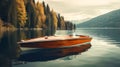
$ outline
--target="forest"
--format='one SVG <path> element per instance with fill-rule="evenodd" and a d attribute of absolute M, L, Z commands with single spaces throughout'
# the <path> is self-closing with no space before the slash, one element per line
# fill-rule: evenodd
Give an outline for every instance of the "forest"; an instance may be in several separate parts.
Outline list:
<path fill-rule="evenodd" d="M 35 0 L 0 0 L 0 30 L 4 29 L 5 28 L 17 28 L 28 29 L 39 28 L 45 30 L 51 31 L 55 32 L 54 31 L 59 29 L 60 30 L 71 30 L 76 27 L 75 26 L 71 21 L 66 21 L 64 20 L 64 16 L 61 16 L 60 13 L 55 12 L 52 8 L 51 10 L 48 4 L 47 4 L 43 1 L 42 3 L 38 2 L 36 4 Z"/>

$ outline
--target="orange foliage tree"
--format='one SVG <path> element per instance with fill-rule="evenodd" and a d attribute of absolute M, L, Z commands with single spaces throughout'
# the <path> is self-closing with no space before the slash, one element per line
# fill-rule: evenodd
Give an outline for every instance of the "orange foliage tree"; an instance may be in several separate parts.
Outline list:
<path fill-rule="evenodd" d="M 26 22 L 27 17 L 25 16 L 27 16 L 26 12 L 25 3 L 24 5 L 24 0 L 16 0 L 16 5 L 17 17 L 17 22 L 18 22 L 17 26 L 20 27 L 24 27 Z"/>

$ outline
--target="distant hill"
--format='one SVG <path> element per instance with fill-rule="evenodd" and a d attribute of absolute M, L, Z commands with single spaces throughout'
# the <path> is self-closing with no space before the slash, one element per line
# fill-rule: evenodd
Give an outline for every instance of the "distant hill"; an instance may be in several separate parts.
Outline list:
<path fill-rule="evenodd" d="M 70 22 L 74 22 L 72 23 L 77 24 L 85 22 L 91 19 L 92 18 L 84 18 L 86 19 L 78 20 L 73 20 Z"/>
<path fill-rule="evenodd" d="M 76 27 L 83 27 L 81 28 L 85 27 L 83 28 L 90 27 L 88 28 L 101 27 L 116 27 L 114 28 L 119 27 L 120 27 L 120 8 L 119 10 L 115 10 L 105 14 L 99 16 L 92 19 L 76 25 L 78 26 Z"/>

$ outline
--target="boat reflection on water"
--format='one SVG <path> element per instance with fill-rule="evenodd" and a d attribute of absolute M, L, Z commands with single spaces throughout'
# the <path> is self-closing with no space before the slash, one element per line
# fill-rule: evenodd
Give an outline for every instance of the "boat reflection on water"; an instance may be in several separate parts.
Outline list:
<path fill-rule="evenodd" d="M 35 49 L 24 51 L 23 51 L 18 59 L 20 61 L 34 62 L 35 61 L 46 61 L 53 60 L 67 56 L 80 54 L 81 53 L 88 50 L 91 46 L 91 44 L 89 43 L 87 44 L 74 46 L 74 47 L 59 48 L 44 49 Z"/>

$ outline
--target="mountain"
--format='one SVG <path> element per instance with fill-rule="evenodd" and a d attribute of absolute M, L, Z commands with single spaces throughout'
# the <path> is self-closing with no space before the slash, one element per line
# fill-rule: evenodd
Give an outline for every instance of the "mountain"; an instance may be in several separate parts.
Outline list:
<path fill-rule="evenodd" d="M 90 28 L 99 27 L 111 27 L 109 28 L 113 27 L 111 28 L 116 27 L 114 28 L 119 27 L 120 27 L 120 9 L 116 10 L 115 10 L 105 14 L 99 16 L 84 22 L 77 25 L 77 27 L 83 27 L 85 28 L 90 27 L 88 28 L 92 27 Z"/>
<path fill-rule="evenodd" d="M 85 22 L 91 19 L 92 18 L 84 18 L 86 19 L 78 20 L 71 20 L 71 22 L 74 22 L 72 23 L 77 24 Z"/>

